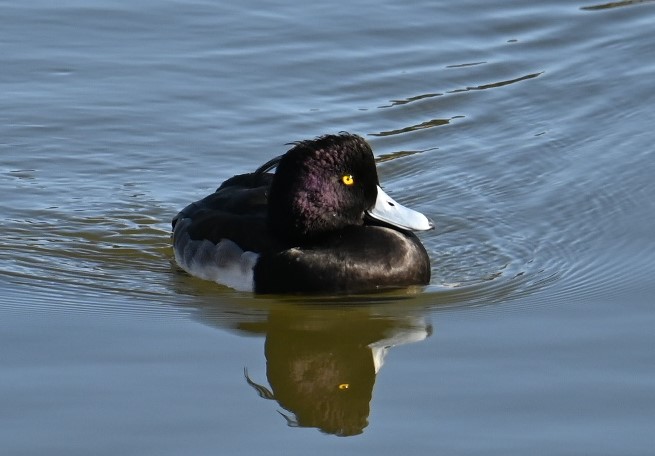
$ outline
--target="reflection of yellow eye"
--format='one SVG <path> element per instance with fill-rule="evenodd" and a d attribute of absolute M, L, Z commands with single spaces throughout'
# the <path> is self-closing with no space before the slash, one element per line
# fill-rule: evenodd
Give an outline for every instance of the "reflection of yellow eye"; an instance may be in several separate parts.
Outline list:
<path fill-rule="evenodd" d="M 354 179 L 352 175 L 344 175 L 341 180 L 346 186 L 350 186 L 354 184 Z"/>
<path fill-rule="evenodd" d="M 349 388 L 349 384 L 347 383 L 341 383 L 343 384 L 339 384 L 338 388 L 341 390 L 344 390 Z"/>

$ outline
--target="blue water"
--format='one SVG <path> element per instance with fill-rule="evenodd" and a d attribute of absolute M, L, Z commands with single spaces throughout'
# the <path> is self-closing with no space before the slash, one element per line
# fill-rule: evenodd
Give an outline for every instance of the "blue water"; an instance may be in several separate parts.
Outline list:
<path fill-rule="evenodd" d="M 0 2 L 0 212 L 3 216 L 0 259 L 0 445 L 3 454 L 335 454 L 443 453 L 452 454 L 644 455 L 652 452 L 655 411 L 654 286 L 655 166 L 652 129 L 655 100 L 655 1 L 533 3 L 525 1 L 299 3 L 246 1 L 234 6 L 205 1 L 72 1 L 55 4 L 38 0 L 26 3 Z M 170 219 L 186 204 L 214 190 L 226 177 L 251 170 L 286 149 L 291 141 L 344 130 L 363 135 L 373 146 L 382 185 L 394 198 L 434 219 L 438 229 L 420 235 L 432 259 L 432 282 L 422 289 L 359 297 L 254 297 L 189 277 L 173 265 L 169 239 Z"/>

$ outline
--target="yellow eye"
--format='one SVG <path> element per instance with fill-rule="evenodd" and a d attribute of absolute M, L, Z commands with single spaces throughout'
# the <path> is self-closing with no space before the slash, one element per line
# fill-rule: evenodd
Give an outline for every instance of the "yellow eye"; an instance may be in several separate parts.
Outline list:
<path fill-rule="evenodd" d="M 338 384 L 338 388 L 341 390 L 344 390 L 349 388 L 349 384 L 347 383 L 343 383 L 339 385 Z"/>
<path fill-rule="evenodd" d="M 352 175 L 343 175 L 341 179 L 344 185 L 345 184 L 346 186 L 350 186 L 354 184 L 354 179 Z"/>

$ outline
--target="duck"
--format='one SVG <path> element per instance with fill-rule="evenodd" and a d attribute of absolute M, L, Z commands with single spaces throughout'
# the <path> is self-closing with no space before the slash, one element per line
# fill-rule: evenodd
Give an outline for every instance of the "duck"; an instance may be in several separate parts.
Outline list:
<path fill-rule="evenodd" d="M 428 284 L 431 276 L 430 259 L 425 248 L 414 232 L 434 229 L 434 223 L 423 214 L 401 205 L 383 191 L 379 182 L 373 151 L 367 141 L 358 135 L 343 132 L 290 143 L 291 148 L 285 153 L 268 161 L 251 173 L 236 175 L 223 182 L 215 192 L 185 207 L 172 219 L 172 240 L 175 262 L 190 275 L 215 282 L 236 290 L 260 294 L 313 293 L 357 294 Z"/>

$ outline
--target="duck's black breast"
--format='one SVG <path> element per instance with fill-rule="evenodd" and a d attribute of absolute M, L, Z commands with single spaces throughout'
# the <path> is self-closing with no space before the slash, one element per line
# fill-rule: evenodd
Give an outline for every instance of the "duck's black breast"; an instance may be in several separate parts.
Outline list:
<path fill-rule="evenodd" d="M 414 234 L 385 227 L 364 225 L 349 227 L 325 237 L 315 243 L 300 247 L 264 253 L 260 257 L 254 268 L 255 291 L 261 293 L 310 292 L 334 292 L 341 293 L 375 291 L 380 289 L 428 284 L 430 277 L 430 261 L 424 247 Z"/>
<path fill-rule="evenodd" d="M 260 252 L 278 248 L 278 243 L 268 232 L 266 222 L 268 203 L 268 195 L 273 175 L 269 173 L 251 173 L 232 177 L 223 183 L 215 192 L 200 200 L 190 204 L 181 211 L 172 221 L 174 233 L 178 220 L 185 219 L 189 222 L 184 226 L 191 240 L 207 240 L 215 244 L 224 239 L 232 240 L 242 249 L 247 251 Z"/>

